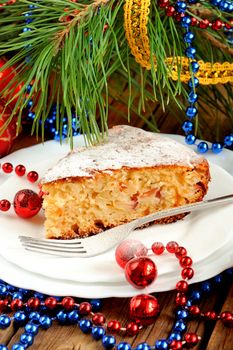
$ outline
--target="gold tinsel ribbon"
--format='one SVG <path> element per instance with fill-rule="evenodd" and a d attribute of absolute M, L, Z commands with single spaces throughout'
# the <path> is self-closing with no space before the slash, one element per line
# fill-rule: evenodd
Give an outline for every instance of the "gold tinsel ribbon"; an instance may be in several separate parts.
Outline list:
<path fill-rule="evenodd" d="M 149 70 L 151 69 L 151 56 L 147 25 L 148 23 L 148 18 L 150 11 L 150 0 L 126 0 L 124 7 L 124 25 L 127 39 L 132 53 L 135 57 L 135 60 L 143 67 Z M 200 66 L 199 71 L 194 75 L 199 79 L 199 83 L 204 85 L 233 82 L 233 64 L 228 62 L 221 63 L 215 62 L 217 63 L 198 61 Z M 187 83 L 191 77 L 189 68 L 190 60 L 185 57 L 168 57 L 166 61 L 169 76 L 174 80 L 180 80 L 183 82 Z M 154 57 L 154 67 L 156 70 L 156 57 Z"/>

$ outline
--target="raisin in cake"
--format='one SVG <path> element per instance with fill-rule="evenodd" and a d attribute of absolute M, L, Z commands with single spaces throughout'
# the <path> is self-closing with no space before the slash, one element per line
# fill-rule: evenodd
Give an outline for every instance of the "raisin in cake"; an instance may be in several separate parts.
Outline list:
<path fill-rule="evenodd" d="M 207 190 L 210 178 L 208 162 L 203 158 L 190 149 L 168 138 L 136 128 L 127 126 L 118 126 L 109 130 L 109 141 L 96 146 L 79 148 L 71 152 L 46 173 L 42 181 L 42 189 L 45 194 L 43 204 L 46 218 L 45 225 L 47 238 L 68 239 L 78 237 L 84 237 L 101 232 L 105 229 L 128 222 L 139 217 L 161 210 L 203 200 Z"/>

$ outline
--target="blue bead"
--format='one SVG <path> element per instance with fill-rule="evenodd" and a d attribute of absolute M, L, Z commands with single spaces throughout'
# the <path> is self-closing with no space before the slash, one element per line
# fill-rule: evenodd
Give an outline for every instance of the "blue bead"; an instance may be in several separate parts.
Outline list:
<path fill-rule="evenodd" d="M 15 292 L 16 288 L 13 286 L 9 284 L 7 284 L 7 290 L 12 293 Z"/>
<path fill-rule="evenodd" d="M 188 58 L 194 59 L 196 54 L 196 49 L 193 47 L 191 46 L 185 49 L 185 53 Z"/>
<path fill-rule="evenodd" d="M 181 20 L 181 26 L 184 28 L 188 28 L 191 24 L 191 18 L 188 16 L 184 16 Z"/>
<path fill-rule="evenodd" d="M 14 350 L 25 350 L 25 346 L 19 343 L 14 343 L 16 344 L 13 344 L 11 349 Z"/>
<path fill-rule="evenodd" d="M 23 32 L 27 32 L 33 30 L 31 28 L 25 27 L 23 28 Z"/>
<path fill-rule="evenodd" d="M 200 67 L 199 63 L 197 61 L 193 61 L 192 63 L 191 61 L 191 68 L 193 73 L 197 73 Z"/>
<path fill-rule="evenodd" d="M 0 296 L 5 296 L 7 293 L 7 289 L 6 285 L 2 284 L 0 284 Z"/>
<path fill-rule="evenodd" d="M 228 10 L 229 4 L 225 1 L 221 1 L 218 7 L 219 7 L 220 10 L 227 12 Z"/>
<path fill-rule="evenodd" d="M 222 0 L 211 0 L 211 3 L 216 6 L 219 5 Z"/>
<path fill-rule="evenodd" d="M 229 13 L 233 12 L 233 5 L 231 2 L 228 7 L 228 11 Z"/>
<path fill-rule="evenodd" d="M 157 341 L 156 341 L 155 345 L 155 349 L 160 350 L 169 349 L 169 345 L 167 341 L 165 339 L 161 339 Z"/>
<path fill-rule="evenodd" d="M 93 327 L 91 332 L 93 337 L 95 340 L 99 340 L 102 339 L 105 334 L 105 329 L 103 327 L 95 326 L 97 327 Z"/>
<path fill-rule="evenodd" d="M 177 311 L 176 316 L 178 320 L 181 319 L 187 319 L 189 317 L 189 313 L 188 311 L 184 309 L 181 309 Z"/>
<path fill-rule="evenodd" d="M 118 344 L 116 350 L 131 350 L 132 349 L 130 344 L 126 342 L 122 342 Z"/>
<path fill-rule="evenodd" d="M 218 275 L 214 277 L 214 282 L 217 284 L 221 284 L 223 281 L 223 275 L 221 274 Z"/>
<path fill-rule="evenodd" d="M 61 324 L 65 324 L 67 321 L 67 313 L 62 310 L 58 312 L 57 316 L 56 316 L 59 323 Z"/>
<path fill-rule="evenodd" d="M 34 297 L 35 297 L 41 300 L 42 302 L 44 300 L 46 296 L 43 294 L 38 292 L 34 292 Z"/>
<path fill-rule="evenodd" d="M 52 326 L 52 322 L 51 317 L 44 315 L 45 316 L 41 316 L 39 322 L 40 325 L 42 329 L 47 329 L 51 327 Z"/>
<path fill-rule="evenodd" d="M 178 320 L 175 324 L 173 328 L 173 331 L 178 332 L 185 332 L 187 328 L 186 324 L 181 320 Z"/>
<path fill-rule="evenodd" d="M 231 277 L 232 279 L 233 275 L 233 268 L 229 268 L 226 270 L 225 271 L 226 276 Z"/>
<path fill-rule="evenodd" d="M 189 31 L 188 33 L 187 31 L 186 35 L 185 33 L 183 37 L 185 42 L 187 43 L 191 43 L 194 39 L 195 37 L 194 33 Z"/>
<path fill-rule="evenodd" d="M 29 314 L 29 320 L 34 322 L 35 323 L 39 323 L 40 318 L 41 316 L 39 312 L 34 312 L 36 311 L 32 312 Z"/>
<path fill-rule="evenodd" d="M 188 3 L 191 4 L 195 4 L 200 1 L 198 0 L 189 0 Z"/>
<path fill-rule="evenodd" d="M 198 98 L 198 95 L 193 91 L 192 91 L 189 93 L 188 100 L 189 103 L 193 103 L 197 102 Z"/>
<path fill-rule="evenodd" d="M 135 350 L 149 350 L 152 348 L 145 342 L 143 343 L 138 344 Z"/>
<path fill-rule="evenodd" d="M 232 146 L 233 144 L 233 134 L 232 134 L 225 136 L 224 140 L 224 144 L 227 146 Z"/>
<path fill-rule="evenodd" d="M 37 334 L 39 329 L 38 325 L 34 324 L 30 322 L 29 323 L 25 325 L 25 332 L 32 335 L 36 335 Z"/>
<path fill-rule="evenodd" d="M 169 337 L 168 340 L 170 342 L 174 341 L 172 340 L 177 340 L 178 341 L 182 339 L 182 337 L 180 333 L 178 332 L 172 332 Z"/>
<path fill-rule="evenodd" d="M 8 349 L 4 344 L 0 344 L 0 350 L 8 350 Z"/>
<path fill-rule="evenodd" d="M 86 334 L 91 332 L 92 328 L 92 322 L 90 320 L 86 319 L 83 319 L 79 321 L 79 326 L 82 331 L 82 332 Z"/>
<path fill-rule="evenodd" d="M 186 113 L 185 111 L 187 117 L 192 119 L 195 118 L 195 117 L 197 113 L 197 108 L 195 107 L 190 106 L 186 109 Z"/>
<path fill-rule="evenodd" d="M 103 336 L 102 340 L 102 344 L 105 349 L 108 350 L 113 349 L 116 343 L 116 340 L 114 336 L 110 335 L 106 335 L 104 336 Z"/>
<path fill-rule="evenodd" d="M 27 321 L 27 317 L 24 311 L 18 311 L 14 314 L 13 319 L 15 324 L 16 322 L 16 324 L 22 326 L 20 325 L 24 325 Z"/>
<path fill-rule="evenodd" d="M 187 6 L 186 2 L 182 1 L 177 1 L 176 5 L 175 6 L 176 10 L 181 13 L 186 11 L 187 7 Z"/>
<path fill-rule="evenodd" d="M 1 315 L 0 316 L 0 329 L 5 329 L 10 326 L 11 322 L 11 318 L 7 315 L 3 315 L 5 314 Z"/>
<path fill-rule="evenodd" d="M 187 300 L 186 305 L 188 307 L 190 307 L 192 305 L 192 301 L 191 300 Z"/>
<path fill-rule="evenodd" d="M 197 147 L 198 151 L 201 153 L 206 153 L 207 152 L 209 148 L 207 143 L 205 142 L 200 142 Z"/>
<path fill-rule="evenodd" d="M 190 295 L 190 298 L 191 300 L 196 302 L 200 300 L 201 299 L 201 295 L 200 291 L 196 290 L 193 290 Z"/>
<path fill-rule="evenodd" d="M 194 78 L 189 80 L 188 82 L 188 86 L 193 89 L 193 88 L 198 86 L 199 85 L 199 81 L 198 78 L 194 77 Z"/>
<path fill-rule="evenodd" d="M 222 144 L 216 142 L 214 143 L 213 143 L 211 148 L 213 153 L 217 154 L 221 152 L 223 149 L 223 148 Z"/>
<path fill-rule="evenodd" d="M 78 323 L 78 322 L 80 318 L 79 314 L 77 310 L 72 310 L 72 311 L 68 313 L 67 318 L 69 322 L 69 323 L 74 324 Z"/>
<path fill-rule="evenodd" d="M 187 135 L 185 138 L 185 142 L 190 145 L 195 144 L 196 139 L 195 135 L 191 134 Z"/>
<path fill-rule="evenodd" d="M 193 123 L 191 121 L 187 120 L 183 122 L 182 127 L 183 131 L 186 133 L 190 133 L 193 129 Z"/>
<path fill-rule="evenodd" d="M 26 347 L 28 347 L 33 344 L 33 340 L 34 340 L 33 336 L 31 334 L 27 334 L 23 333 L 20 337 L 20 342 Z"/>
<path fill-rule="evenodd" d="M 201 283 L 201 291 L 203 291 L 205 293 L 209 293 L 211 290 L 211 283 L 207 281 L 205 281 Z"/>
<path fill-rule="evenodd" d="M 28 103 L 28 105 L 27 105 L 29 108 L 33 106 L 33 101 L 31 99 Z"/>
<path fill-rule="evenodd" d="M 31 112 L 28 113 L 28 118 L 33 120 L 35 117 L 35 113 Z"/>

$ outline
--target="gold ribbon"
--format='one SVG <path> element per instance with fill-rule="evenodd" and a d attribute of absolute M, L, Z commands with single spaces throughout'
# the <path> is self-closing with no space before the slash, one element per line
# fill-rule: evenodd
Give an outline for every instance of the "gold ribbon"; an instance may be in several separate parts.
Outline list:
<path fill-rule="evenodd" d="M 126 0 L 124 7 L 124 24 L 126 37 L 132 53 L 135 57 L 135 60 L 143 67 L 149 70 L 151 69 L 151 53 L 147 27 L 150 10 L 150 0 Z M 198 61 L 200 66 L 199 71 L 194 75 L 199 79 L 199 83 L 204 85 L 233 82 L 233 64 L 228 62 L 221 63 L 215 62 L 217 63 Z M 168 57 L 166 61 L 169 76 L 174 80 L 180 80 L 183 82 L 187 83 L 191 77 L 189 67 L 191 60 L 185 57 Z M 154 67 L 156 70 L 156 57 L 154 57 Z"/>

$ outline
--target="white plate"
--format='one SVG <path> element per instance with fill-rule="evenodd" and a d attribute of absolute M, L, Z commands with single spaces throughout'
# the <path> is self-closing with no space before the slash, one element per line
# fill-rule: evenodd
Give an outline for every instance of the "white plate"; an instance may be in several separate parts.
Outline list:
<path fill-rule="evenodd" d="M 9 264 L 3 258 L 2 267 L 5 261 L 4 271 L 8 271 L 5 277 L 0 273 L 1 278 L 5 279 L 9 282 L 26 288 L 31 287 L 30 281 L 34 281 L 33 288 L 46 293 L 55 294 L 69 294 L 89 297 L 130 296 L 138 293 L 125 282 L 123 273 L 114 261 L 114 252 L 110 252 L 94 258 L 84 259 L 64 259 L 49 257 L 24 251 L 19 244 L 17 238 L 17 234 L 38 234 L 38 230 L 42 231 L 43 216 L 39 216 L 31 220 L 16 219 L 15 214 L 10 215 L 2 214 L 0 232 L 0 243 L 3 248 L 1 254 L 13 264 Z M 206 279 L 212 276 L 233 264 L 232 250 L 233 238 L 231 214 L 233 206 L 207 212 L 191 215 L 184 220 L 171 225 L 163 226 L 155 226 L 136 232 L 137 237 L 147 243 L 151 243 L 155 240 L 162 240 L 164 243 L 172 239 L 178 241 L 189 249 L 190 255 L 194 258 L 196 274 L 195 281 Z M 60 147 L 56 142 L 51 141 L 41 145 L 19 151 L 3 160 L 4 161 L 20 162 L 25 164 L 33 153 L 33 159 L 30 160 L 30 169 L 37 169 L 40 173 L 68 151 L 69 146 Z M 156 259 L 159 275 L 156 282 L 148 288 L 148 292 L 173 289 L 180 272 L 178 266 L 173 257 L 164 256 Z M 209 197 L 229 193 L 233 187 L 233 178 L 223 170 L 213 165 L 212 170 L 213 179 L 209 193 Z M 1 197 L 6 193 L 7 198 L 15 193 L 19 188 L 28 187 L 23 180 L 14 178 L 6 181 L 1 187 Z M 233 164 L 232 152 L 224 150 L 223 156 L 212 156 L 212 160 L 224 158 L 229 171 Z M 41 163 L 45 153 L 47 159 L 53 157 L 52 162 L 48 161 Z M 83 141 L 79 136 L 76 140 L 80 145 Z M 13 277 L 11 271 L 17 268 L 17 279 L 15 272 Z M 17 266 L 34 273 L 24 271 L 15 266 Z M 19 278 L 23 274 L 23 279 Z"/>

